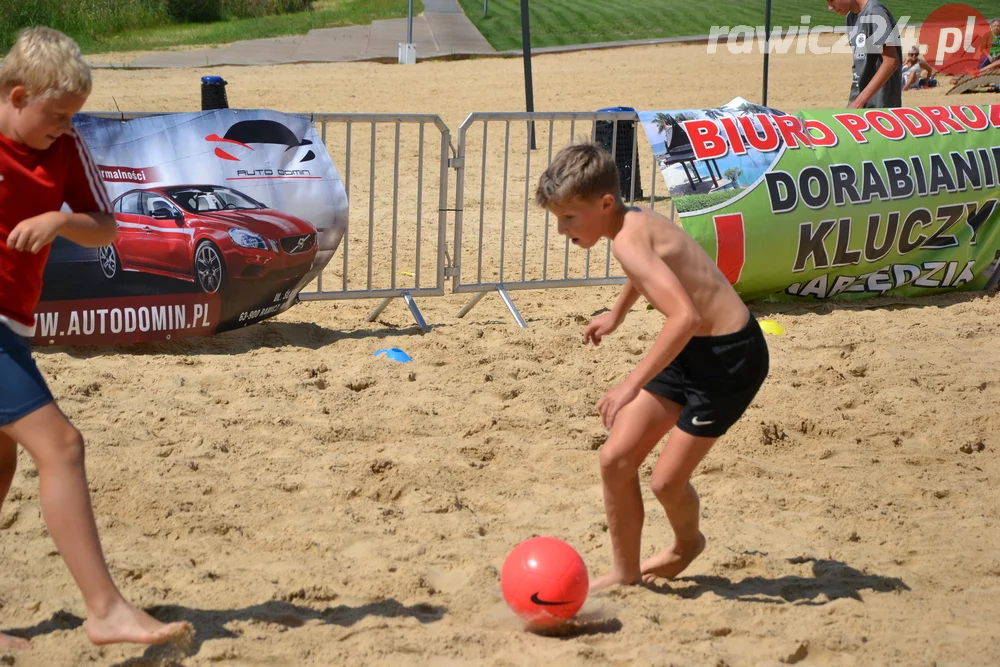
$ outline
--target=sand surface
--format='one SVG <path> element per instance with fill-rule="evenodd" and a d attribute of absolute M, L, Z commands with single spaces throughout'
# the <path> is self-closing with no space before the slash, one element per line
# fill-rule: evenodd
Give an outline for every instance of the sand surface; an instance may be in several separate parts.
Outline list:
<path fill-rule="evenodd" d="M 613 286 L 514 293 L 529 328 L 516 328 L 498 296 L 487 296 L 464 320 L 454 317 L 466 295 L 417 299 L 433 331 L 421 336 L 401 300 L 392 303 L 374 323 L 363 322 L 375 300 L 302 303 L 272 321 L 208 339 L 123 348 L 38 350 L 38 361 L 61 405 L 88 439 L 87 462 L 94 504 L 113 575 L 127 596 L 162 619 L 189 619 L 198 630 L 191 648 L 91 647 L 80 625 L 85 609 L 39 515 L 37 474 L 25 454 L 0 519 L 0 627 L 33 636 L 34 651 L 0 655 L 3 665 L 708 665 L 1000 665 L 998 391 L 1000 299 L 978 294 L 829 306 L 761 305 L 754 312 L 781 321 L 788 335 L 769 338 L 772 374 L 751 408 L 696 472 L 709 547 L 681 579 L 655 587 L 611 591 L 589 599 L 579 627 L 557 638 L 522 632 L 500 598 L 498 572 L 509 549 L 534 534 L 556 535 L 577 547 L 595 576 L 611 564 L 595 451 L 605 439 L 594 404 L 641 359 L 661 321 L 640 302 L 617 334 L 596 349 L 579 344 L 584 323 L 615 299 Z M 370 64 L 221 68 L 232 105 L 298 111 L 438 114 L 453 131 L 474 111 L 522 111 L 522 61 L 497 59 L 398 66 Z M 760 58 L 704 54 L 704 48 L 660 46 L 537 57 L 534 61 L 536 110 L 584 111 L 617 105 L 658 110 L 720 105 L 739 95 L 759 102 Z M 196 111 L 202 70 L 99 71 L 87 110 Z M 841 107 L 849 86 L 849 56 L 774 57 L 769 104 L 787 110 Z M 367 249 L 367 164 L 360 157 L 353 168 L 350 285 L 363 287 L 357 268 Z M 649 462 L 641 470 L 647 504 L 645 556 L 669 543 L 671 530 L 648 490 Z M 487 178 L 483 205 L 486 234 L 494 234 L 500 179 Z M 543 257 L 535 235 L 525 246 L 530 272 L 563 262 Z M 957 103 L 939 90 L 906 94 L 906 104 Z M 436 193 L 426 194 L 424 239 L 436 239 Z M 371 355 L 383 347 L 402 347 L 415 361 L 402 365 Z M 376 282 L 386 278 L 387 250 L 374 248 Z M 392 164 L 392 146 L 378 139 L 378 165 Z M 343 280 L 340 254 L 327 269 L 329 281 Z M 425 245 L 422 287 L 434 280 Z M 472 178 L 469 199 L 477 210 L 481 184 Z M 414 273 L 415 263 L 400 255 L 396 271 Z M 996 95 L 977 95 L 961 102 L 996 102 Z M 375 199 L 382 212 L 392 196 L 380 191 Z M 476 265 L 464 240 L 464 267 Z M 367 150 L 368 128 L 354 138 Z"/>

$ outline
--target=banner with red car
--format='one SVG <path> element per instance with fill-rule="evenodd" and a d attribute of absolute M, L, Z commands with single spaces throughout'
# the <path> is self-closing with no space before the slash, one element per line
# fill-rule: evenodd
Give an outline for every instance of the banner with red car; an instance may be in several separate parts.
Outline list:
<path fill-rule="evenodd" d="M 166 340 L 217 333 L 259 322 L 290 308 L 300 290 L 314 279 L 336 252 L 347 226 L 348 202 L 342 179 L 310 119 L 268 110 L 222 110 L 143 117 L 124 121 L 78 114 L 73 126 L 88 145 L 112 202 L 118 229 L 116 241 L 102 248 L 85 248 L 59 237 L 53 244 L 46 268 L 43 294 L 37 310 L 36 344 L 114 344 Z"/>

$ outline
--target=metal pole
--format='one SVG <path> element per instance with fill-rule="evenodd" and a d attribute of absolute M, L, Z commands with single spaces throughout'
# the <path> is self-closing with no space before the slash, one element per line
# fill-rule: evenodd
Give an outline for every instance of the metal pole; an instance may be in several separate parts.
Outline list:
<path fill-rule="evenodd" d="M 483 18 L 487 18 L 488 14 L 488 0 L 484 0 L 483 3 Z"/>
<path fill-rule="evenodd" d="M 413 0 L 409 0 L 408 5 L 408 14 L 407 37 L 407 43 L 412 45 L 413 41 L 412 39 L 413 17 Z"/>
<path fill-rule="evenodd" d="M 769 42 L 771 31 L 771 0 L 766 0 L 765 17 L 765 42 L 764 53 L 763 76 L 763 96 L 762 105 L 767 107 L 768 99 L 769 56 Z"/>
<path fill-rule="evenodd" d="M 531 69 L 530 36 L 530 30 L 528 4 L 528 0 L 521 0 L 520 4 L 522 28 L 522 39 L 525 85 L 526 93 L 526 105 L 528 114 L 533 112 L 533 89 Z M 532 151 L 536 149 L 534 121 L 530 122 L 530 145 Z"/>

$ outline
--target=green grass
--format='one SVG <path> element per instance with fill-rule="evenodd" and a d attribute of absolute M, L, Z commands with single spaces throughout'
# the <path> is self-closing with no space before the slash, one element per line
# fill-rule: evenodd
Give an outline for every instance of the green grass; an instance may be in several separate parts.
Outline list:
<path fill-rule="evenodd" d="M 408 0 L 318 0 L 311 11 L 247 19 L 235 19 L 210 23 L 173 23 L 166 17 L 165 2 L 129 0 L 0 0 L 0 37 L 5 51 L 9 48 L 19 28 L 30 25 L 47 25 L 62 30 L 77 40 L 85 53 L 163 49 L 176 46 L 221 44 L 244 40 L 304 34 L 313 29 L 369 24 L 376 20 L 407 17 Z M 414 13 L 423 11 L 421 0 L 414 0 Z"/>
<path fill-rule="evenodd" d="M 704 209 L 723 203 L 737 196 L 741 190 L 724 190 L 711 193 L 689 195 L 678 197 L 674 199 L 674 204 L 678 213 L 682 213 Z"/>
<path fill-rule="evenodd" d="M 531 46 L 537 48 L 552 46 L 684 36 L 708 35 L 712 25 L 764 25 L 764 0 L 532 0 L 530 5 Z M 495 49 L 500 50 L 521 49 L 520 0 L 488 0 L 488 18 L 483 19 L 483 0 L 459 0 L 464 11 Z M 772 25 L 786 27 L 801 25 L 801 15 L 811 15 L 810 25 L 842 25 L 844 20 L 827 9 L 825 0 L 774 0 L 772 7 Z M 940 0 L 883 0 L 895 17 L 910 16 L 909 23 L 918 23 L 944 2 Z M 990 18 L 999 13 L 995 0 L 962 0 Z"/>
<path fill-rule="evenodd" d="M 304 34 L 313 29 L 361 25 L 367 25 L 376 20 L 407 17 L 408 0 L 322 0 L 315 3 L 313 11 L 250 19 L 243 19 L 204 24 L 168 25 L 99 38 L 87 48 L 89 52 L 101 52 L 162 49 L 173 46 L 219 44 L 245 40 Z M 414 14 L 423 11 L 422 2 L 414 0 Z"/>
<path fill-rule="evenodd" d="M 84 46 L 91 42 L 96 34 L 115 34 L 124 31 L 167 21 L 167 0 L 74 0 L 70 2 L 63 0 L 0 0 L 0 44 L 3 54 L 7 52 L 14 42 L 19 31 L 23 28 L 35 26 L 46 26 L 60 30 L 70 35 Z"/>

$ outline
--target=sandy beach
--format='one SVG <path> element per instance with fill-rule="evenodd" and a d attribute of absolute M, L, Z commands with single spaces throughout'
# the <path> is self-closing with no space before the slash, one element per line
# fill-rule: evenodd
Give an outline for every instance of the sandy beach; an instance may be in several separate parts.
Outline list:
<path fill-rule="evenodd" d="M 598 348 L 581 346 L 583 326 L 618 295 L 614 286 L 519 292 L 513 296 L 529 327 L 517 328 L 498 296 L 488 296 L 463 320 L 455 317 L 466 295 L 417 300 L 433 331 L 422 335 L 399 300 L 373 323 L 364 322 L 375 301 L 307 302 L 263 324 L 209 338 L 115 348 L 38 349 L 37 358 L 61 406 L 87 438 L 87 466 L 98 522 L 113 574 L 126 596 L 164 620 L 190 619 L 198 633 L 191 648 L 92 647 L 80 626 L 84 605 L 40 518 L 37 473 L 25 452 L 0 520 L 0 627 L 33 636 L 34 651 L 0 654 L 2 665 L 50 667 L 88 665 L 438 665 L 820 665 L 936 667 L 1000 664 L 1000 517 L 998 297 L 979 293 L 818 305 L 758 304 L 754 313 L 781 322 L 788 335 L 769 337 L 772 373 L 745 417 L 713 449 L 692 480 L 702 495 L 706 551 L 679 580 L 648 588 L 617 589 L 590 597 L 577 628 L 554 637 L 523 632 L 500 596 L 499 570 L 508 551 L 534 534 L 554 535 L 575 546 L 595 576 L 611 565 L 596 451 L 605 438 L 595 404 L 645 353 L 663 321 L 640 300 L 621 329 Z M 438 114 L 454 132 L 472 111 L 523 111 L 522 61 L 482 59 L 401 66 L 363 63 L 179 70 L 95 70 L 95 90 L 84 111 L 192 111 L 200 108 L 199 78 L 211 72 L 227 79 L 230 105 L 290 111 Z M 589 111 L 620 104 L 644 110 L 717 107 L 738 96 L 760 100 L 760 58 L 721 53 L 707 56 L 703 46 L 650 46 L 535 57 L 535 109 L 542 111 Z M 850 87 L 850 56 L 773 56 L 769 105 L 787 111 L 843 107 Z M 670 527 L 648 488 L 652 459 L 641 470 L 647 511 L 642 554 L 650 555 L 670 542 Z M 946 97 L 940 89 L 905 93 L 904 104 L 997 103 L 997 95 Z M 352 195 L 351 244 L 367 235 L 363 184 Z M 414 360 L 402 365 L 372 354 L 383 347 L 402 347 Z M 337 277 L 339 254 L 327 270 Z"/>

